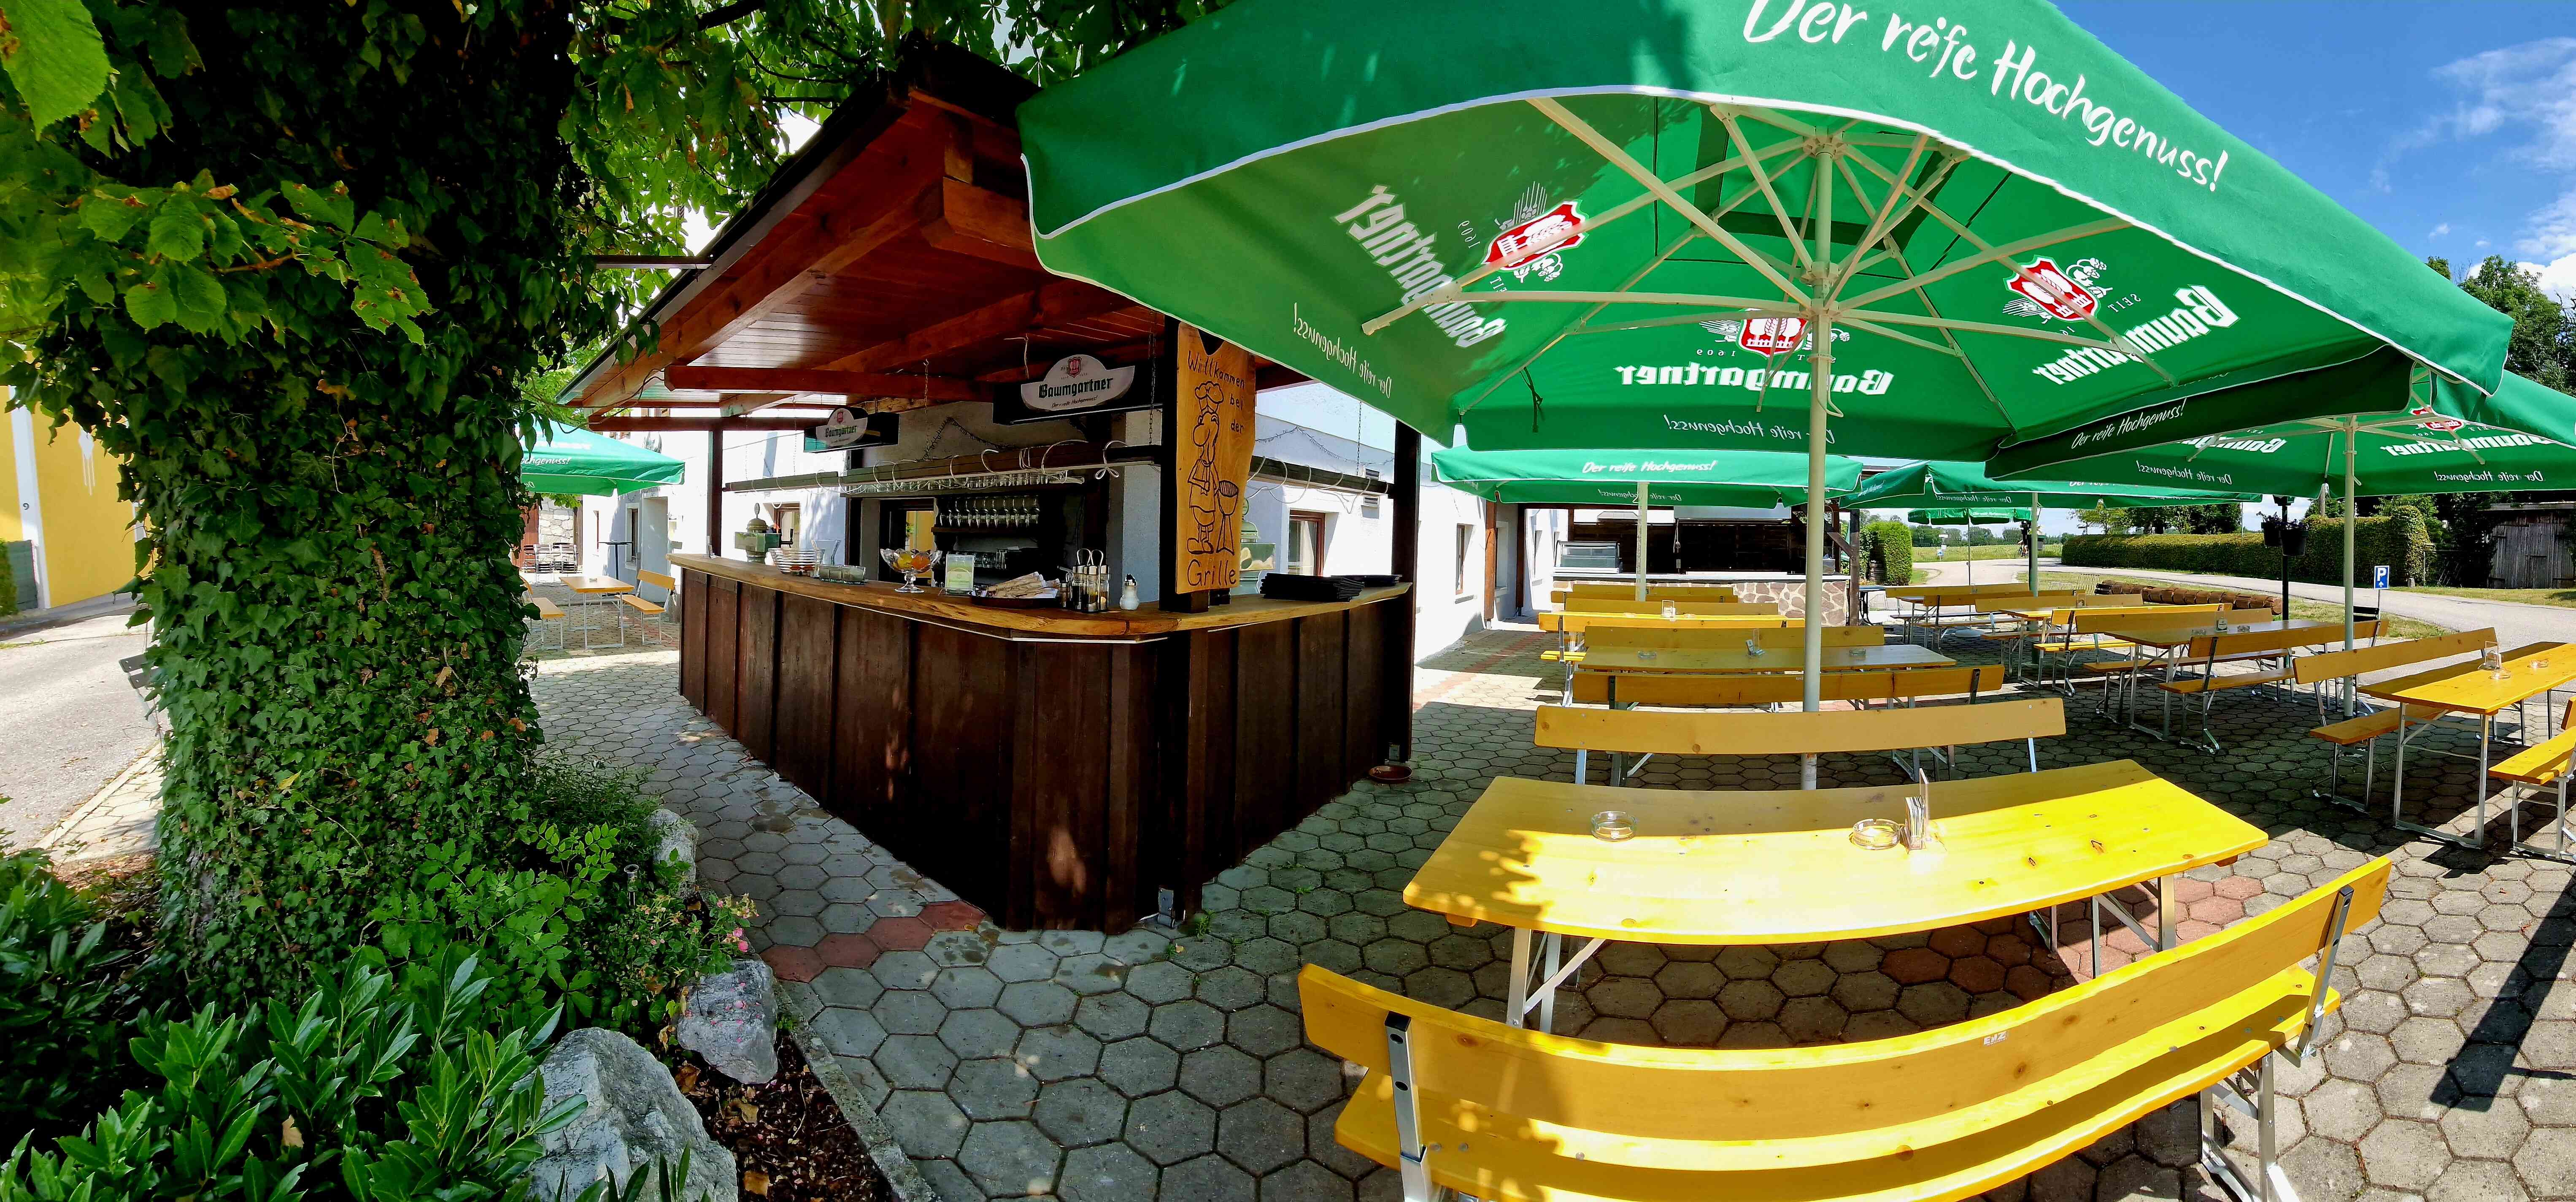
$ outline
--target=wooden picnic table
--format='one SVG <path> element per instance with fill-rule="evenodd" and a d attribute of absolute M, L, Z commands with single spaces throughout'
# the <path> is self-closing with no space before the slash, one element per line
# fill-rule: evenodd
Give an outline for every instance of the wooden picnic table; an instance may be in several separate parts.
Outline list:
<path fill-rule="evenodd" d="M 1587 651 L 1584 670 L 1618 674 L 1707 673 L 1711 674 L 1792 673 L 1803 671 L 1803 653 L 1797 648 L 1770 649 L 1757 658 L 1738 645 L 1712 648 L 1606 648 Z M 1861 671 L 1955 666 L 1956 660 L 1915 644 L 1900 643 L 1850 648 L 1826 648 L 1822 665 L 1824 671 Z"/>
<path fill-rule="evenodd" d="M 577 606 L 583 616 L 579 628 L 583 636 L 585 650 L 593 646 L 592 636 L 596 629 L 593 611 L 600 606 L 612 604 L 616 595 L 634 592 L 630 582 L 607 576 L 580 574 L 561 574 L 557 581 L 561 586 L 588 599 Z M 624 645 L 624 633 L 621 621 L 618 645 Z"/>
<path fill-rule="evenodd" d="M 2361 687 L 2362 694 L 2392 702 L 2398 713 L 2396 765 L 2392 794 L 2392 822 L 2400 828 L 2470 847 L 2483 847 L 2487 809 L 2487 778 L 2496 715 L 2576 680 L 2576 645 L 2560 643 L 2519 648 L 2496 669 L 2485 668 L 2481 659 L 2440 667 Z M 2475 716 L 2479 730 L 2477 797 L 2478 824 L 2473 838 L 2465 839 L 2402 819 L 2405 757 L 2409 727 L 2428 727 L 2445 715 Z M 2433 718 L 2419 718 L 2413 713 L 2421 708 L 2443 712 Z"/>
<path fill-rule="evenodd" d="M 2110 637 L 2167 650 L 2186 645 L 2194 639 L 2208 636 L 2309 631 L 2331 634 L 2333 639 L 2341 639 L 2344 627 L 2341 622 L 2299 619 L 2252 623 L 2232 623 L 2222 632 L 2212 622 L 2189 625 L 2158 625 L 2116 628 L 2102 632 Z M 2316 642 L 2330 641 L 2321 637 Z"/>
<path fill-rule="evenodd" d="M 1465 925 L 1489 921 L 1513 928 L 1513 983 L 1508 1014 L 1516 1026 L 1533 1004 L 1545 1011 L 1554 988 L 1605 940 L 1691 945 L 1794 944 L 1915 932 L 2042 910 L 2148 881 L 2159 881 L 2163 915 L 2175 914 L 2169 888 L 2176 873 L 2235 858 L 2266 843 L 2264 832 L 2125 759 L 2064 769 L 1929 784 L 1934 846 L 1923 851 L 1863 849 L 1849 839 L 1852 823 L 1865 817 L 1902 819 L 1914 785 L 1766 791 L 1679 791 L 1496 778 L 1403 890 L 1404 902 Z M 1591 835 L 1591 816 L 1606 809 L 1628 812 L 1635 837 L 1611 843 Z M 1532 935 L 1546 935 L 1544 975 L 1532 982 Z M 1593 941 L 1566 964 L 1560 948 L 1566 935 Z M 2135 928 L 2136 920 L 2113 899 L 2107 908 Z M 2170 936 L 2140 931 L 2141 938 L 2162 946 Z"/>

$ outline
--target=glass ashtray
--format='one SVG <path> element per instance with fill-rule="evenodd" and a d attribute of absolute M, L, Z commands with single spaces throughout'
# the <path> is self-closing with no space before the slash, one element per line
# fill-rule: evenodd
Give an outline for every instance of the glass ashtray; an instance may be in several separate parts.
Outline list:
<path fill-rule="evenodd" d="M 1594 814 L 1591 818 L 1591 832 L 1595 838 L 1607 842 L 1624 841 L 1634 836 L 1634 829 L 1630 816 L 1626 811 L 1606 810 Z"/>
<path fill-rule="evenodd" d="M 1884 850 L 1896 847 L 1900 843 L 1901 826 L 1892 820 L 1881 818 L 1871 818 L 1858 821 L 1853 824 L 1849 838 L 1854 845 L 1865 850 Z"/>

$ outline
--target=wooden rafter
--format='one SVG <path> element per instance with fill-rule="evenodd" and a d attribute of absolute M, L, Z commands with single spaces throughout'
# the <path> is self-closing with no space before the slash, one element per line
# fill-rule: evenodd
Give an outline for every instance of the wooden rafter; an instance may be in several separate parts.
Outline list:
<path fill-rule="evenodd" d="M 987 399 L 984 389 L 972 381 L 950 377 L 792 368 L 749 368 L 702 366 L 673 366 L 665 370 L 665 382 L 673 391 L 736 393 L 819 393 L 864 398 L 919 398 L 939 402 Z"/>

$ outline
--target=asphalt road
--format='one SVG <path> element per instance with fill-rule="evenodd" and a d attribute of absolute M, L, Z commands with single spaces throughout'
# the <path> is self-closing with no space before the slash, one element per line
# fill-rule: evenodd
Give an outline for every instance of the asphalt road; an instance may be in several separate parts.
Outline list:
<path fill-rule="evenodd" d="M 118 661 L 145 649 L 142 629 L 126 627 L 127 615 L 116 613 L 46 630 L 0 637 L 0 767 L 0 847 L 31 845 L 72 809 L 133 762 L 155 735 L 141 700 L 128 685 Z"/>
<path fill-rule="evenodd" d="M 2576 609 L 2391 590 L 2383 595 L 2385 613 L 2413 618 L 2453 630 L 2496 629 L 2499 643 L 2507 648 L 2540 641 L 2576 642 Z M 2070 569 L 2095 574 L 2146 578 L 2278 596 L 2279 580 L 2131 569 L 2085 569 Z M 2290 586 L 2293 597 L 2341 604 L 2342 586 L 2295 582 Z M 2022 580 L 2021 565 L 1979 561 L 1976 576 L 1981 583 Z M 1965 583 L 1961 564 L 1934 562 L 1930 583 Z M 2380 595 L 2366 588 L 2356 590 L 2356 601 L 2366 606 Z M 2042 572 L 2061 566 L 2056 558 L 2041 559 Z"/>

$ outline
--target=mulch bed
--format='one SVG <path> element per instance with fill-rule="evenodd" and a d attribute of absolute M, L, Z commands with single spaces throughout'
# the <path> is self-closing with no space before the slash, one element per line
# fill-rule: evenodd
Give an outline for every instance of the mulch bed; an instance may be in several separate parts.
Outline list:
<path fill-rule="evenodd" d="M 691 1058 L 678 1075 L 684 1092 L 700 1114 L 710 1135 L 733 1153 L 743 1177 L 743 1196 L 776 1202 L 892 1202 L 894 1194 L 839 1107 L 813 1072 L 789 1034 L 781 1029 L 777 1039 L 778 1075 L 765 1085 L 740 1085 Z"/>

